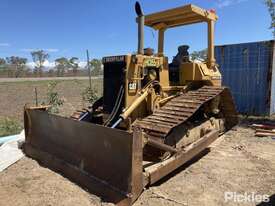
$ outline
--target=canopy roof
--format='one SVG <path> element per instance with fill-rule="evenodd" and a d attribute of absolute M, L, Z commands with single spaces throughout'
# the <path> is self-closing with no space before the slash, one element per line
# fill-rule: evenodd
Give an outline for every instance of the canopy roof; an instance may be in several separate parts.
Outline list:
<path fill-rule="evenodd" d="M 163 28 L 169 28 L 174 27 L 191 24 L 210 21 L 208 20 L 216 21 L 218 18 L 214 11 L 208 11 L 191 4 L 184 6 L 159 12 L 151 14 L 145 16 L 145 25 L 153 28 L 157 30 Z"/>

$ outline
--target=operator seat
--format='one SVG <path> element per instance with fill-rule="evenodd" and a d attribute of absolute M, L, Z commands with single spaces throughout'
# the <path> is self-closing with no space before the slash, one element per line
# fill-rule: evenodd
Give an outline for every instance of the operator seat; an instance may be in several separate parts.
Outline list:
<path fill-rule="evenodd" d="M 189 46 L 187 45 L 182 45 L 178 47 L 178 51 L 177 55 L 173 58 L 172 63 L 169 64 L 169 79 L 172 84 L 173 85 L 177 85 L 179 82 L 179 68 L 182 63 L 186 62 L 190 62 L 189 57 L 189 51 L 188 53 Z"/>

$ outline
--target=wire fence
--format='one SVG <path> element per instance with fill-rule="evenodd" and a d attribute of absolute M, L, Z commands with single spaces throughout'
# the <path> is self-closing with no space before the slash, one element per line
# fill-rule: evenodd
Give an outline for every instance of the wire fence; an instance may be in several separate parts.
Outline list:
<path fill-rule="evenodd" d="M 9 118 L 23 122 L 23 109 L 26 104 L 32 106 L 46 104 L 56 105 L 58 111 L 58 115 L 69 117 L 74 111 L 91 105 L 91 96 L 95 101 L 95 96 L 98 98 L 102 96 L 103 81 L 102 77 L 96 77 L 92 78 L 92 87 L 91 92 L 89 89 L 90 85 L 88 77 L 77 77 L 73 78 L 65 77 L 60 78 L 52 77 L 45 78 L 0 78 L 0 119 Z M 62 102 L 62 104 L 58 103 Z"/>
<path fill-rule="evenodd" d="M 32 68 L 25 65 L 19 65 L 9 64 L 7 65 L 0 65 L 0 78 L 11 78 L 38 77 L 84 77 L 89 75 L 89 72 L 87 68 L 77 67 L 79 68 L 63 67 L 53 67 L 49 68 L 45 67 L 37 68 Z M 102 75 L 103 71 L 103 68 L 97 69 L 92 68 L 91 76 L 95 76 Z"/>

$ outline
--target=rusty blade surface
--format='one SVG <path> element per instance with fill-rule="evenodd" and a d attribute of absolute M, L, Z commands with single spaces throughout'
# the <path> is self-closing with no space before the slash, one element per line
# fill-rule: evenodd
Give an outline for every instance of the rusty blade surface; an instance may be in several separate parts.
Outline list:
<path fill-rule="evenodd" d="M 33 110 L 25 109 L 25 116 L 26 142 L 24 148 L 27 155 L 41 161 L 46 162 L 47 166 L 53 164 L 49 159 L 55 161 L 53 169 L 57 170 L 66 175 L 76 174 L 76 171 L 80 171 L 79 178 L 77 175 L 73 175 L 76 182 L 86 182 L 84 186 L 94 189 L 100 189 L 100 193 L 106 191 L 110 191 L 118 196 L 128 198 L 132 201 L 141 193 L 142 189 L 142 133 L 138 132 L 138 128 L 134 130 L 134 135 L 124 131 L 108 128 L 90 123 L 75 121 L 71 119 L 49 114 L 45 111 Z M 97 182 L 96 187 L 83 180 L 83 176 L 88 175 L 92 182 Z M 104 194 L 98 194 L 104 197 Z M 47 160 L 44 159 L 48 156 Z"/>

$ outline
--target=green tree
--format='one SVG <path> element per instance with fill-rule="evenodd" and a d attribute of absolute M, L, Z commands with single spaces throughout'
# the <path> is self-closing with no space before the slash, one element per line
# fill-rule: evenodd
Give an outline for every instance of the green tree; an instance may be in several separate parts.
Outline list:
<path fill-rule="evenodd" d="M 49 112 L 51 113 L 55 113 L 55 114 L 59 113 L 59 107 L 63 105 L 64 101 L 64 99 L 60 98 L 60 97 L 57 91 L 56 92 L 56 87 L 58 83 L 57 81 L 52 81 L 48 83 L 47 94 L 47 100 L 46 104 L 44 101 L 42 104 L 50 105 Z"/>
<path fill-rule="evenodd" d="M 23 73 L 24 69 L 26 69 L 27 58 L 26 60 L 26 58 L 22 58 L 17 56 L 6 57 L 6 62 L 9 64 L 10 68 L 13 72 L 14 76 L 17 78 Z"/>
<path fill-rule="evenodd" d="M 76 57 L 73 57 L 69 59 L 69 64 L 71 69 L 72 67 L 72 70 L 75 77 L 77 75 L 77 73 L 79 66 L 78 61 L 80 60 Z"/>
<path fill-rule="evenodd" d="M 271 22 L 270 29 L 272 30 L 274 38 L 275 38 L 275 2 L 272 1 L 274 0 L 265 0 L 265 3 L 268 8 L 269 13 L 271 17 Z"/>
<path fill-rule="evenodd" d="M 0 58 L 0 66 L 2 66 L 6 64 L 6 60 L 4 58 Z"/>
<path fill-rule="evenodd" d="M 200 51 L 195 51 L 191 53 L 191 58 L 192 60 L 199 59 L 206 60 L 207 58 L 207 49 L 204 49 Z"/>
<path fill-rule="evenodd" d="M 70 63 L 69 65 L 69 60 L 67 58 L 63 57 L 59 58 L 55 60 L 55 65 L 57 72 L 57 76 L 60 77 L 64 76 L 64 74 L 66 70 L 69 67 Z"/>
<path fill-rule="evenodd" d="M 7 72 L 7 68 L 6 61 L 4 58 L 0 58 L 0 74 L 1 76 L 5 76 L 6 72 Z"/>
<path fill-rule="evenodd" d="M 35 64 L 35 68 L 34 72 L 37 74 L 39 74 L 40 78 L 42 75 L 45 61 L 49 59 L 49 54 L 47 53 L 43 50 L 39 50 L 31 52 L 31 55 L 33 60 Z"/>
<path fill-rule="evenodd" d="M 93 59 L 90 61 L 91 71 L 92 69 L 91 74 L 93 76 L 95 76 L 102 75 L 103 73 L 102 65 L 102 61 L 99 59 Z"/>

